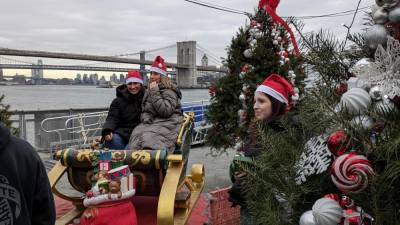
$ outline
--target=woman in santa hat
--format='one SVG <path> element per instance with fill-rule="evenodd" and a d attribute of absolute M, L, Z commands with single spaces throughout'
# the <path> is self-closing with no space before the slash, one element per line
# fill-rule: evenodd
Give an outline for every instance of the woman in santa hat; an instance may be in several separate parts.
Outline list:
<path fill-rule="evenodd" d="M 234 171 L 243 164 L 251 165 L 254 158 L 261 153 L 262 147 L 258 140 L 257 130 L 255 126 L 255 123 L 259 122 L 267 124 L 271 128 L 277 131 L 283 130 L 279 122 L 279 118 L 287 112 L 288 112 L 292 105 L 291 97 L 295 95 L 293 87 L 286 79 L 279 75 L 275 74 L 270 74 L 256 90 L 254 94 L 254 103 L 253 107 L 254 111 L 255 119 L 254 123 L 250 127 L 250 135 L 245 141 L 240 150 L 241 153 L 235 156 L 231 165 L 231 177 L 233 184 L 229 193 L 230 195 L 229 200 L 235 205 L 241 205 L 241 225 L 248 225 L 253 224 L 247 208 L 246 199 L 246 191 L 243 187 L 242 182 L 247 173 L 240 171 Z"/>
<path fill-rule="evenodd" d="M 133 70 L 129 70 L 125 83 L 116 88 L 116 97 L 110 105 L 108 115 L 102 129 L 102 139 L 105 143 L 105 147 L 112 149 L 125 149 L 128 143 L 132 131 L 140 122 L 141 106 L 145 90 L 142 77 L 139 71 Z"/>
<path fill-rule="evenodd" d="M 183 118 L 181 106 L 181 100 L 182 96 L 180 90 L 172 83 L 167 75 L 166 66 L 164 60 L 161 56 L 157 56 L 150 69 L 151 73 L 148 88 L 143 99 L 141 120 L 141 124 L 136 127 L 133 131 L 130 138 L 129 145 L 129 149 L 165 149 L 172 152 L 175 148 L 175 142 L 177 138 L 180 126 L 182 122 Z"/>

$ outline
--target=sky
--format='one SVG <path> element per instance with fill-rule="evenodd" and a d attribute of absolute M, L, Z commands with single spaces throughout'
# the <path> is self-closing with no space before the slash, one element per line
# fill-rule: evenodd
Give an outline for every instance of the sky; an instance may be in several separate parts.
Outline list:
<path fill-rule="evenodd" d="M 226 57 L 226 49 L 239 27 L 244 26 L 248 20 L 246 16 L 224 12 L 200 6 L 181 0 L 159 0 L 153 1 L 135 0 L 13 0 L 2 0 L 0 4 L 0 48 L 5 48 L 103 55 L 115 55 L 138 52 L 142 50 L 148 50 L 171 45 L 179 41 L 195 40 L 199 45 L 218 57 Z M 277 13 L 281 16 L 311 16 L 338 12 L 355 9 L 359 0 L 281 0 Z M 347 30 L 342 24 L 350 25 L 353 15 L 339 17 L 304 20 L 305 26 L 303 32 L 317 31 L 322 28 L 328 29 L 340 39 L 344 39 Z M 258 0 L 201 0 L 203 1 L 251 13 L 258 4 Z M 356 33 L 362 29 L 361 21 L 363 13 L 359 12 L 351 31 Z M 375 5 L 375 0 L 362 0 L 360 7 Z M 54 72 L 45 71 L 45 77 L 59 76 Z M 65 77 L 73 76 L 78 72 L 64 72 Z M 15 75 L 16 70 L 6 70 L 5 74 Z M 172 54 L 160 52 L 159 54 Z"/>

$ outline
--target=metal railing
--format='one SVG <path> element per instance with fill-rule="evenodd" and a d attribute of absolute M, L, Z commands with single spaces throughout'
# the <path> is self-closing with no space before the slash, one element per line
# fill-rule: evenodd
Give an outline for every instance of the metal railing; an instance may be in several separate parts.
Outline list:
<path fill-rule="evenodd" d="M 69 146 L 86 145 L 91 141 L 100 136 L 102 127 L 106 119 L 108 112 L 108 108 L 87 108 L 83 109 L 68 109 L 44 110 L 14 111 L 11 119 L 15 127 L 19 128 L 20 132 L 20 137 L 28 141 L 39 151 L 51 151 L 55 149 L 68 147 Z M 195 112 L 195 126 L 192 138 L 192 144 L 200 144 L 204 143 L 205 137 L 210 126 L 205 123 L 206 114 L 208 107 L 209 101 L 202 101 L 186 102 L 182 103 L 182 110 L 185 112 Z"/>

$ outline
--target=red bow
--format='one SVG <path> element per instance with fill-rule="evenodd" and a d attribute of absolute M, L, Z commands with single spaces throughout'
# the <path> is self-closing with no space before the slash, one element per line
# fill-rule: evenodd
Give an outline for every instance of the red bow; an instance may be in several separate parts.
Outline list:
<path fill-rule="evenodd" d="M 295 53 L 298 57 L 300 54 L 300 52 L 298 48 L 296 40 L 293 33 L 291 29 L 285 21 L 280 17 L 276 14 L 276 10 L 280 2 L 280 0 L 260 0 L 259 3 L 259 9 L 263 9 L 267 11 L 268 14 L 272 17 L 273 21 L 283 26 L 289 33 L 291 37 L 291 39 L 295 52 Z"/>

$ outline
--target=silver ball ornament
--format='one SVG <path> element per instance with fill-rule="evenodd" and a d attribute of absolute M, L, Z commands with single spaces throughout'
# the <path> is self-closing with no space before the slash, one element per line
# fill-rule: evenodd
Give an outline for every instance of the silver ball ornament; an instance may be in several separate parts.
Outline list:
<path fill-rule="evenodd" d="M 251 49 L 246 49 L 243 53 L 246 58 L 251 58 L 253 55 L 253 53 Z"/>
<path fill-rule="evenodd" d="M 279 45 L 279 42 L 276 40 L 274 40 L 273 43 L 275 45 Z"/>
<path fill-rule="evenodd" d="M 245 95 L 242 93 L 241 93 L 239 97 L 239 98 L 241 101 L 245 101 L 246 99 Z"/>
<path fill-rule="evenodd" d="M 398 7 L 394 9 L 389 12 L 389 16 L 388 17 L 390 21 L 396 23 L 400 22 L 400 7 Z"/>
<path fill-rule="evenodd" d="M 373 19 L 376 24 L 385 24 L 388 20 L 388 12 L 382 8 L 378 8 L 373 15 Z"/>
<path fill-rule="evenodd" d="M 245 92 L 249 89 L 248 85 L 244 84 L 242 88 L 242 91 Z"/>
<path fill-rule="evenodd" d="M 368 46 L 372 49 L 376 49 L 377 48 L 379 44 L 384 45 L 387 41 L 388 32 L 386 28 L 383 25 L 379 24 L 375 24 L 367 30 L 367 31 L 364 35 L 364 37 Z"/>
<path fill-rule="evenodd" d="M 374 109 L 380 114 L 386 114 L 390 112 L 395 109 L 395 105 L 387 99 L 383 99 L 383 100 L 376 103 Z"/>
<path fill-rule="evenodd" d="M 369 94 L 373 100 L 377 101 L 382 99 L 382 93 L 379 87 L 377 86 L 375 86 L 371 88 L 369 92 Z"/>
<path fill-rule="evenodd" d="M 282 37 L 278 36 L 280 37 L 277 37 L 277 39 L 280 43 L 282 41 Z"/>
<path fill-rule="evenodd" d="M 299 225 L 317 225 L 314 220 L 314 217 L 312 213 L 312 210 L 309 210 L 305 212 L 301 215 L 299 222 Z"/>
<path fill-rule="evenodd" d="M 260 31 L 259 31 L 255 33 L 254 36 L 256 38 L 261 38 L 263 35 L 264 34 Z"/>
<path fill-rule="evenodd" d="M 374 120 L 370 117 L 366 115 L 361 115 L 354 117 L 350 122 L 350 124 L 354 127 L 360 127 L 364 129 L 364 130 L 368 130 L 372 128 L 374 124 Z"/>

